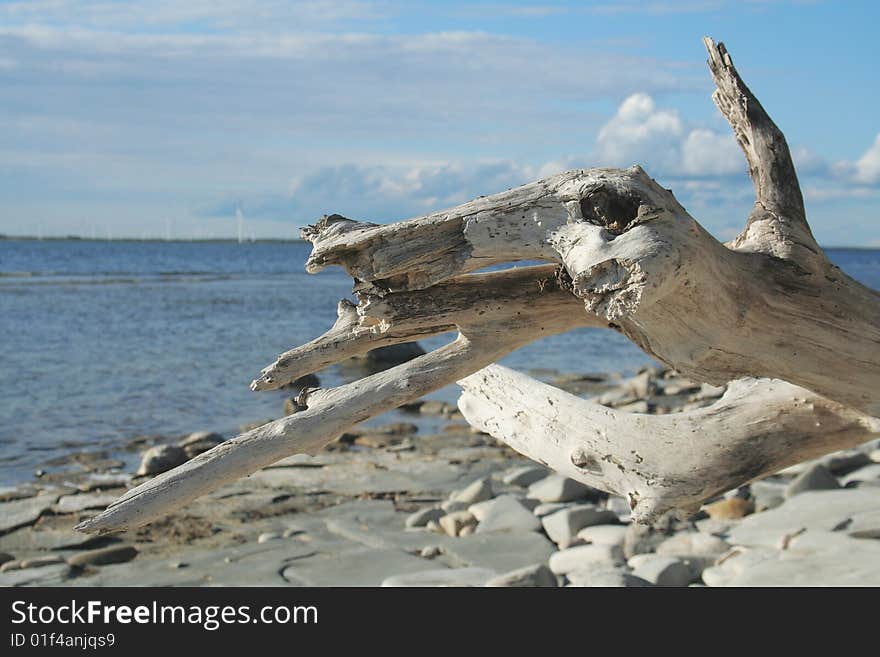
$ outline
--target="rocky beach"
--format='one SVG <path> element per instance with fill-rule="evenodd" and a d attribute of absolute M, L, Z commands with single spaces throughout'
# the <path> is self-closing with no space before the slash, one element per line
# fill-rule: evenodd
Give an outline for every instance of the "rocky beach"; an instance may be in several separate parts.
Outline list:
<path fill-rule="evenodd" d="M 667 516 L 651 527 L 631 523 L 627 502 L 556 474 L 521 456 L 488 435 L 472 431 L 453 404 L 427 399 L 398 410 L 394 422 L 357 427 L 317 454 L 293 456 L 204 497 L 160 521 L 123 534 L 99 537 L 74 532 L 74 525 L 95 514 L 134 485 L 230 438 L 205 431 L 177 437 L 140 436 L 127 446 L 140 462 L 137 470 L 112 453 L 77 451 L 48 465 L 33 482 L 0 488 L 0 585 L 5 586 L 615 586 L 771 586 L 880 585 L 880 442 L 875 441 L 779 472 L 709 501 L 698 514 L 684 521 Z M 535 375 L 574 394 L 635 413 L 666 414 L 712 404 L 725 388 L 692 383 L 668 370 L 647 367 L 631 378 L 612 375 L 563 375 L 548 370 Z"/>

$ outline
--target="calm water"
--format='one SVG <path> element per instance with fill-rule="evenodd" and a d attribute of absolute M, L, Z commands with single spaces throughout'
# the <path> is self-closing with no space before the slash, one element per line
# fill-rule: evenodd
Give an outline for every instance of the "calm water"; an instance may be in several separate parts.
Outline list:
<path fill-rule="evenodd" d="M 335 300 L 349 296 L 351 281 L 336 267 L 310 277 L 303 269 L 310 245 L 302 243 L 165 243 L 62 241 L 0 241 L 0 483 L 26 480 L 44 462 L 77 446 L 113 448 L 138 434 L 178 435 L 197 430 L 212 430 L 232 436 L 243 423 L 280 416 L 284 392 L 252 393 L 247 386 L 257 373 L 280 352 L 307 341 L 325 331 L 335 319 Z M 522 370 L 597 371 L 633 371 L 651 359 L 614 332 L 584 330 L 544 339 L 508 356 L 503 363 Z M 880 288 L 880 250 L 833 250 L 828 255 L 850 275 L 875 288 Z M 351 373 L 337 367 L 318 374 L 325 387 L 348 381 Z M 452 401 L 456 390 L 448 388 L 431 396 Z M 424 344 L 435 347 L 445 340 L 436 338 Z"/>

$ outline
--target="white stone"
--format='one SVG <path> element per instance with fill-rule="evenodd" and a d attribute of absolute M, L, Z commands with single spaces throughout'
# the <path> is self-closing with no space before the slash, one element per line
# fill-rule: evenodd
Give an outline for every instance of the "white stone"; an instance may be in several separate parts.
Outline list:
<path fill-rule="evenodd" d="M 496 575 L 496 571 L 488 570 L 487 568 L 466 568 L 442 569 L 425 571 L 416 573 L 392 576 L 382 582 L 382 587 L 482 587 Z"/>
<path fill-rule="evenodd" d="M 583 528 L 577 533 L 577 537 L 587 543 L 601 545 L 617 545 L 622 548 L 627 529 L 627 525 L 610 525 L 603 524 Z"/>
<path fill-rule="evenodd" d="M 872 464 L 868 465 L 851 472 L 841 479 L 841 483 L 845 486 L 853 482 L 875 480 L 880 479 L 880 463 Z"/>
<path fill-rule="evenodd" d="M 655 550 L 656 554 L 675 557 L 717 557 L 729 549 L 730 545 L 719 537 L 699 532 L 683 532 L 671 536 L 658 545 Z"/>
<path fill-rule="evenodd" d="M 524 466 L 512 469 L 505 474 L 502 480 L 505 484 L 522 487 L 528 487 L 534 483 L 548 476 L 549 471 L 542 466 L 530 465 L 532 466 Z"/>
<path fill-rule="evenodd" d="M 644 557 L 633 571 L 634 575 L 650 582 L 656 586 L 665 587 L 672 587 L 687 586 L 691 581 L 693 577 L 691 569 L 679 559 L 658 555 L 638 555 Z"/>
<path fill-rule="evenodd" d="M 466 511 L 457 511 L 441 517 L 438 521 L 439 525 L 444 530 L 446 534 L 452 537 L 459 536 L 463 528 L 476 525 L 477 522 L 473 515 Z"/>
<path fill-rule="evenodd" d="M 553 572 L 544 564 L 534 564 L 498 576 L 493 578 L 486 583 L 486 587 L 557 587 L 557 579 Z"/>
<path fill-rule="evenodd" d="M 477 533 L 521 531 L 519 532 L 538 531 L 542 528 L 541 521 L 537 518 L 515 498 L 509 495 L 503 495 L 492 500 L 489 507 L 484 510 L 484 514 L 476 529 Z"/>
<path fill-rule="evenodd" d="M 411 514 L 407 518 L 405 522 L 405 526 L 411 528 L 423 527 L 427 525 L 429 521 L 438 521 L 446 513 L 441 508 L 435 507 L 429 507 L 431 508 L 422 509 Z"/>
<path fill-rule="evenodd" d="M 600 564 L 608 566 L 615 566 L 623 563 L 623 553 L 619 546 L 597 545 L 581 545 L 559 551 L 551 555 L 549 561 L 549 567 L 555 574 L 564 574 L 578 570 L 588 570 L 596 564 Z"/>
<path fill-rule="evenodd" d="M 484 477 L 473 482 L 465 488 L 455 492 L 450 497 L 450 501 L 459 502 L 469 505 L 489 499 L 493 497 L 493 491 L 491 481 L 488 477 Z"/>
<path fill-rule="evenodd" d="M 577 541 L 577 534 L 583 528 L 595 525 L 615 523 L 618 517 L 612 512 L 589 505 L 580 505 L 563 509 L 541 518 L 544 529 L 548 536 L 563 549 L 569 547 Z"/>
<path fill-rule="evenodd" d="M 811 491 L 800 494 L 788 499 L 781 507 L 748 516 L 731 528 L 726 539 L 731 545 L 776 547 L 784 536 L 792 535 L 804 529 L 831 531 L 840 526 L 855 514 L 880 509 L 880 489 L 864 488 L 824 491 Z"/>
<path fill-rule="evenodd" d="M 554 473 L 530 485 L 527 496 L 544 502 L 567 502 L 587 497 L 596 492 L 591 487 L 559 474 Z"/>
<path fill-rule="evenodd" d="M 599 564 L 595 564 L 587 569 L 573 571 L 566 574 L 570 586 L 581 587 L 647 587 L 654 586 L 650 582 L 625 571 L 621 568 Z"/>

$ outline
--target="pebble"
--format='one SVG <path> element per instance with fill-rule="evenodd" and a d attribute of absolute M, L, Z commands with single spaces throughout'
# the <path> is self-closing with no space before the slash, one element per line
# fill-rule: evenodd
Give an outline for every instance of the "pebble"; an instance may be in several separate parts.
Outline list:
<path fill-rule="evenodd" d="M 814 490 L 830 490 L 842 488 L 839 481 L 825 466 L 818 464 L 799 474 L 785 489 L 785 497 L 789 498 L 804 492 Z"/>
<path fill-rule="evenodd" d="M 464 502 L 456 500 L 447 500 L 440 504 L 440 509 L 445 513 L 449 513 L 466 510 L 468 509 L 470 505 Z"/>
<path fill-rule="evenodd" d="M 873 463 L 858 469 L 848 474 L 840 480 L 844 486 L 849 486 L 856 482 L 862 482 L 867 481 L 880 480 L 880 464 Z"/>
<path fill-rule="evenodd" d="M 62 563 L 64 562 L 64 559 L 58 555 L 45 555 L 21 560 L 19 563 L 19 569 L 35 568 Z"/>
<path fill-rule="evenodd" d="M 441 517 L 438 521 L 439 525 L 448 536 L 455 537 L 460 535 L 463 528 L 477 525 L 477 520 L 473 515 L 467 511 L 456 511 Z"/>
<path fill-rule="evenodd" d="M 541 466 L 522 466 L 509 471 L 503 476 L 502 481 L 506 484 L 526 488 L 538 481 L 548 476 L 549 472 L 547 469 Z"/>
<path fill-rule="evenodd" d="M 18 527 L 32 524 L 58 500 L 59 495 L 54 493 L 44 493 L 37 496 L 0 503 L 0 534 L 4 534 Z"/>
<path fill-rule="evenodd" d="M 602 565 L 594 565 L 586 569 L 573 571 L 566 574 L 570 586 L 582 587 L 652 587 L 652 583 L 617 567 Z"/>
<path fill-rule="evenodd" d="M 188 459 L 184 449 L 175 445 L 158 445 L 147 450 L 143 455 L 137 474 L 142 476 L 147 475 L 155 475 L 169 470 L 183 463 Z"/>
<path fill-rule="evenodd" d="M 488 502 L 479 503 L 490 505 L 480 510 L 482 518 L 471 512 L 480 522 L 476 529 L 476 533 L 501 532 L 517 532 L 540 531 L 542 525 L 540 520 L 514 497 L 509 495 L 502 495 Z"/>
<path fill-rule="evenodd" d="M 578 570 L 591 569 L 595 564 L 599 564 L 615 566 L 623 563 L 623 554 L 619 546 L 597 545 L 580 545 L 556 552 L 551 555 L 549 561 L 549 567 L 556 574 L 565 574 Z"/>
<path fill-rule="evenodd" d="M 481 587 L 497 575 L 496 571 L 483 568 L 470 567 L 468 568 L 458 568 L 431 570 L 408 574 L 391 576 L 382 582 L 381 587 Z"/>
<path fill-rule="evenodd" d="M 557 579 L 553 572 L 544 564 L 535 564 L 529 566 L 523 567 L 495 577 L 490 580 L 484 585 L 488 587 L 558 587 Z"/>
<path fill-rule="evenodd" d="M 585 542 L 590 544 L 618 546 L 622 549 L 628 528 L 626 525 L 617 525 L 604 524 L 600 525 L 589 526 L 582 529 L 577 533 L 577 537 Z"/>
<path fill-rule="evenodd" d="M 549 538 L 563 549 L 572 545 L 578 541 L 577 534 L 583 528 L 596 525 L 617 523 L 617 516 L 612 512 L 589 505 L 580 505 L 566 508 L 541 518 L 543 527 Z"/>
<path fill-rule="evenodd" d="M 691 583 L 693 577 L 691 569 L 679 559 L 660 555 L 638 555 L 643 558 L 637 562 L 632 574 L 660 587 L 683 587 Z"/>
<path fill-rule="evenodd" d="M 554 473 L 532 484 L 528 489 L 527 496 L 542 502 L 567 502 L 587 498 L 595 498 L 597 491 L 591 487 L 559 474 Z"/>
<path fill-rule="evenodd" d="M 833 475 L 842 476 L 848 474 L 872 462 L 869 454 L 862 450 L 858 449 L 838 451 L 821 458 L 821 462 Z"/>
<path fill-rule="evenodd" d="M 67 562 L 70 566 L 77 567 L 81 567 L 87 565 L 101 565 L 116 564 L 130 561 L 137 556 L 138 551 L 133 545 L 127 545 L 122 544 L 91 550 L 78 553 L 68 558 Z"/>
<path fill-rule="evenodd" d="M 742 518 L 750 514 L 754 511 L 754 504 L 751 500 L 747 500 L 736 497 L 723 499 L 705 506 L 703 509 L 712 519 L 737 519 Z"/>
<path fill-rule="evenodd" d="M 408 516 L 405 522 L 405 526 L 409 528 L 417 528 L 424 527 L 431 521 L 438 521 L 446 513 L 443 509 L 436 507 L 430 507 L 414 512 Z"/>
<path fill-rule="evenodd" d="M 565 508 L 570 505 L 563 503 L 538 503 L 532 510 L 534 515 L 541 517 L 545 516 Z M 534 498 L 525 498 L 531 500 Z"/>
<path fill-rule="evenodd" d="M 419 556 L 428 559 L 432 559 L 442 554 L 442 548 L 433 545 L 424 547 L 419 551 Z"/>
<path fill-rule="evenodd" d="M 469 506 L 475 503 L 490 499 L 494 495 L 490 477 L 484 477 L 473 482 L 463 489 L 457 491 L 450 496 L 450 501 L 463 503 Z"/>
<path fill-rule="evenodd" d="M 731 548 L 727 542 L 716 536 L 698 532 L 687 532 L 673 535 L 666 539 L 656 547 L 656 554 L 675 557 L 717 557 Z"/>
<path fill-rule="evenodd" d="M 120 493 L 80 493 L 82 494 L 66 495 L 61 497 L 55 507 L 56 510 L 61 513 L 74 513 L 88 509 L 98 508 L 102 508 L 106 507 L 118 499 Z"/>
<path fill-rule="evenodd" d="M 257 539 L 257 543 L 260 544 L 266 543 L 270 541 L 277 540 L 281 538 L 280 534 L 273 532 L 264 532 L 259 535 Z"/>

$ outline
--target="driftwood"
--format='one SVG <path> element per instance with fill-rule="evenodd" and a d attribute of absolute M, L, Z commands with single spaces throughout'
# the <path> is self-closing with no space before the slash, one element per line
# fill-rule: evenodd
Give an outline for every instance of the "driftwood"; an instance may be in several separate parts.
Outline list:
<path fill-rule="evenodd" d="M 757 200 L 743 232 L 729 244 L 720 244 L 691 217 L 675 198 L 638 167 L 571 171 L 434 214 L 388 225 L 363 224 L 333 214 L 302 232 L 313 245 L 307 271 L 339 264 L 354 277 L 359 305 L 340 302 L 338 322 L 323 337 L 280 356 L 251 386 L 256 390 L 270 389 L 371 348 L 456 330 L 460 335 L 446 347 L 389 370 L 332 390 L 303 392 L 300 412 L 238 437 L 130 491 L 103 513 L 79 526 L 83 531 L 108 532 L 149 522 L 206 492 L 293 453 L 315 451 L 352 425 L 459 379 L 465 391 L 459 404 L 468 420 L 532 458 L 591 485 L 629 497 L 635 518 L 644 522 L 669 509 L 692 510 L 708 497 L 796 462 L 867 440 L 877 430 L 880 411 L 880 295 L 849 278 L 828 261 L 810 233 L 796 174 L 784 137 L 737 74 L 723 45 L 705 39 L 717 102 L 746 154 Z M 622 413 L 587 402 L 491 363 L 540 336 L 585 326 L 617 329 L 651 355 L 697 381 L 719 384 L 740 378 L 715 405 L 701 410 L 661 417 Z M 484 267 L 518 260 L 545 260 L 556 264 L 484 274 L 468 274 Z"/>

